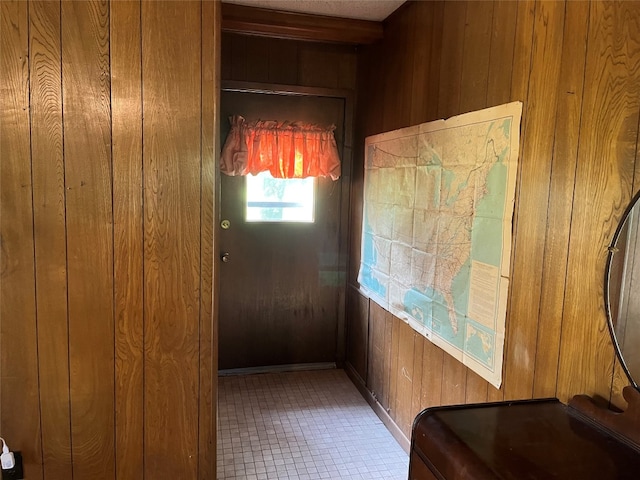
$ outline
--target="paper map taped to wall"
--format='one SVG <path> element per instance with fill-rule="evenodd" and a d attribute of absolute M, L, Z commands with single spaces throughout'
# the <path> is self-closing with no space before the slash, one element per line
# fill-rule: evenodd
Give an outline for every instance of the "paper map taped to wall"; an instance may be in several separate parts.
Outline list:
<path fill-rule="evenodd" d="M 515 102 L 504 105 L 372 136 L 366 139 L 362 256 L 358 280 L 364 293 L 381 306 L 405 321 L 416 330 L 498 388 L 501 383 L 504 339 L 511 247 L 512 226 L 522 104 Z"/>

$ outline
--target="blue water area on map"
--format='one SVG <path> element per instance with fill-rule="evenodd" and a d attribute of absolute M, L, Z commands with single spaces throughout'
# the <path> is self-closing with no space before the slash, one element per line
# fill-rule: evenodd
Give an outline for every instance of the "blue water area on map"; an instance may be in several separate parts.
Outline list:
<path fill-rule="evenodd" d="M 468 324 L 467 328 L 469 333 L 473 330 L 473 333 L 466 334 L 464 349 L 465 351 L 473 356 L 480 362 L 489 367 L 493 367 L 493 361 L 495 346 L 495 336 L 494 332 L 484 326 L 476 322 L 471 319 L 467 319 Z"/>
<path fill-rule="evenodd" d="M 363 234 L 363 243 L 362 260 L 359 278 L 359 282 L 364 286 L 381 297 L 386 299 L 386 287 L 382 284 L 373 276 L 372 265 L 376 265 L 377 255 L 374 244 L 373 237 L 371 234 Z"/>
<path fill-rule="evenodd" d="M 473 221 L 471 245 L 471 259 L 496 266 L 500 265 L 503 246 L 502 239 L 502 230 L 503 226 L 502 219 L 505 203 L 505 186 L 507 182 L 508 169 L 504 162 L 506 152 L 499 152 L 498 160 L 488 173 L 486 182 L 487 192 L 478 202 L 476 206 L 476 214 Z"/>
<path fill-rule="evenodd" d="M 457 313 L 456 316 L 458 324 L 458 331 L 455 335 L 449 319 L 449 313 L 448 309 L 445 305 L 444 299 L 440 293 L 429 287 L 424 293 L 414 288 L 407 291 L 403 300 L 405 311 L 411 315 L 414 319 L 431 329 L 442 338 L 458 348 L 462 348 L 464 341 L 465 322 L 466 320 L 464 315 Z"/>
<path fill-rule="evenodd" d="M 454 278 L 452 283 L 451 290 L 454 300 L 454 306 L 456 311 L 464 314 L 468 313 L 469 282 L 470 284 L 470 259 L 467 259 L 459 271 Z"/>
<path fill-rule="evenodd" d="M 507 138 L 511 137 L 510 136 L 512 119 L 510 118 L 506 118 L 508 119 L 505 119 L 500 127 Z"/>

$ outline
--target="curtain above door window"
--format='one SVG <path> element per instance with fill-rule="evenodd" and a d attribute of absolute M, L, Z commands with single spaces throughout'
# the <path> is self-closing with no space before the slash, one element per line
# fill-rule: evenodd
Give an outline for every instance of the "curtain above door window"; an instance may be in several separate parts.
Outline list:
<path fill-rule="evenodd" d="M 232 176 L 251 174 L 255 175 L 268 170 L 274 178 L 290 178 L 329 177 L 336 181 L 341 175 L 341 166 L 334 134 L 335 126 L 324 127 L 303 122 L 255 121 L 248 122 L 241 116 L 230 117 L 231 128 L 222 151 L 220 162 L 221 173 Z"/>

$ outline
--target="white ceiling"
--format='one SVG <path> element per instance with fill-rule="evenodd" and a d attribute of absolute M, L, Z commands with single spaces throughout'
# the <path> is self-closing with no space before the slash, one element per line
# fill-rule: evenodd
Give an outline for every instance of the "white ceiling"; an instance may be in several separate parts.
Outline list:
<path fill-rule="evenodd" d="M 404 0 L 221 0 L 225 3 L 229 3 L 267 9 L 320 15 L 376 21 L 381 21 L 386 18 L 402 4 L 406 1 Z"/>

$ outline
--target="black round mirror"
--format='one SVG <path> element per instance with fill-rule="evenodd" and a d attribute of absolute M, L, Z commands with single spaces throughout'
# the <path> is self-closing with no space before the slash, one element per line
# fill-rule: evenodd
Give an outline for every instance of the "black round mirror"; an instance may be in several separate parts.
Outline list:
<path fill-rule="evenodd" d="M 638 383 L 640 379 L 640 298 L 638 294 L 640 285 L 640 192 L 638 192 L 626 210 L 615 232 L 609 251 L 606 268 L 605 279 L 605 303 L 609 326 L 615 349 L 622 366 L 634 387 L 639 390 Z"/>

